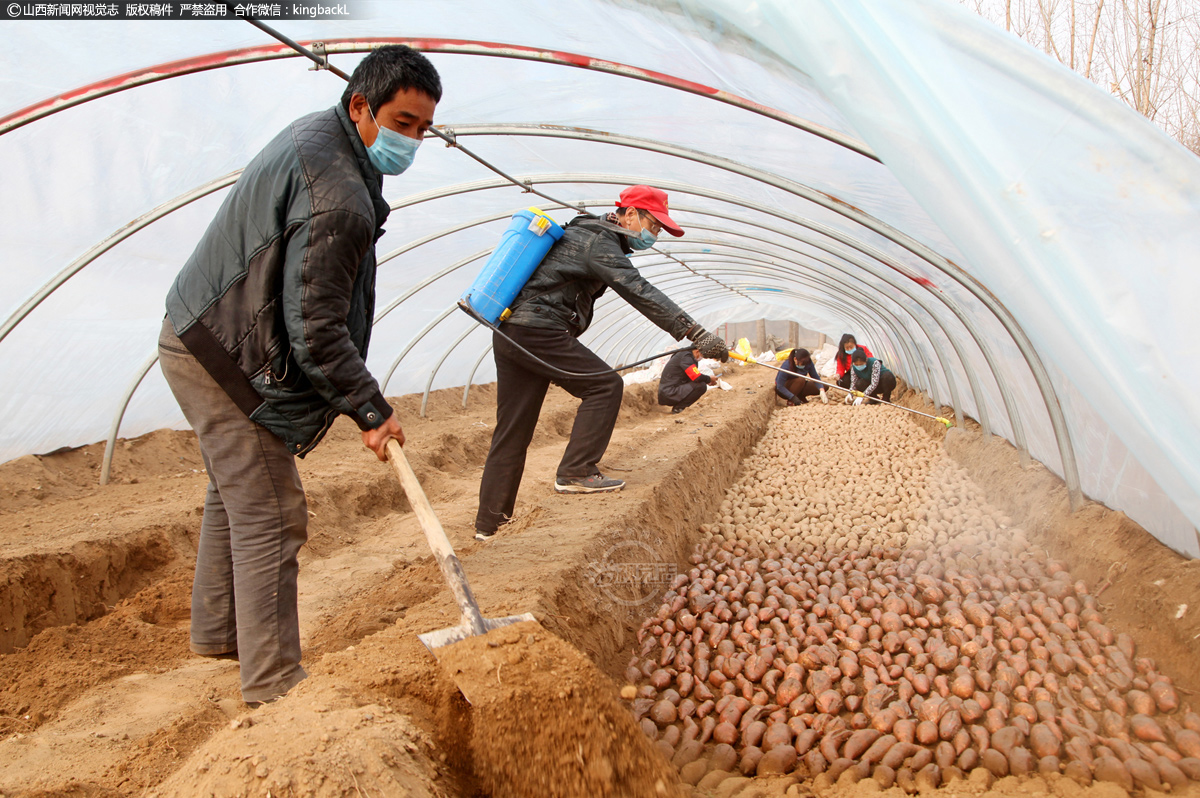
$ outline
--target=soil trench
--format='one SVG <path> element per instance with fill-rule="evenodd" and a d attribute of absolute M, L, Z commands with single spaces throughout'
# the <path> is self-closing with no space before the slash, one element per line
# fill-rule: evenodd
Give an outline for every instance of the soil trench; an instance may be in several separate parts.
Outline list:
<path fill-rule="evenodd" d="M 0 501 L 10 572 L 33 555 L 60 558 L 84 544 L 112 559 L 156 528 L 171 524 L 169 555 L 147 570 L 125 555 L 123 599 L 111 594 L 93 619 L 58 611 L 50 599 L 24 613 L 41 621 L 23 626 L 28 641 L 0 659 L 0 790 L 6 795 L 45 794 L 134 795 L 157 789 L 163 794 L 366 794 L 410 783 L 415 794 L 472 795 L 480 791 L 470 751 L 471 716 L 457 689 L 414 635 L 457 623 L 457 614 L 415 520 L 388 469 L 363 451 L 354 425 L 344 424 L 300 465 L 309 498 L 311 536 L 301 555 L 301 617 L 308 679 L 282 702 L 248 713 L 238 699 L 235 663 L 196 658 L 186 650 L 190 573 L 206 476 L 187 433 L 158 432 L 119 446 L 113 484 L 102 490 L 93 484 L 101 445 L 0 466 L 16 488 Z M 598 496 L 557 496 L 549 487 L 578 403 L 558 390 L 549 394 L 530 453 L 515 520 L 484 546 L 471 538 L 476 491 L 494 416 L 494 386 L 476 387 L 464 411 L 460 389 L 434 393 L 426 420 L 417 414 L 420 396 L 393 399 L 409 439 L 407 453 L 457 550 L 487 617 L 533 611 L 548 628 L 578 646 L 611 675 L 619 674 L 634 622 L 684 563 L 699 521 L 712 511 L 769 417 L 771 395 L 752 374 L 734 376 L 734 391 L 715 391 L 682 416 L 670 416 L 654 403 L 656 385 L 630 387 L 603 467 L 628 482 L 625 492 Z M 608 600 L 602 576 L 631 558 L 611 548 L 626 537 L 636 541 L 634 564 L 653 566 L 619 603 Z M 320 754 L 357 745 L 359 726 L 377 754 L 331 769 Z M 316 736 L 297 739 L 294 724 L 298 718 L 321 718 Z M 387 720 L 405 733 L 367 734 L 366 727 Z M 260 759 L 245 767 L 246 741 Z M 70 769 L 46 767 L 53 760 L 73 763 Z"/>
<path fill-rule="evenodd" d="M 109 487 L 95 486 L 103 444 L 0 464 L 0 725 L 0 792 L 4 795 L 426 795 L 453 798 L 482 795 L 858 795 L 886 790 L 873 771 L 863 777 L 841 740 L 821 773 L 768 761 L 766 738 L 791 661 L 784 645 L 777 677 L 760 646 L 766 629 L 779 639 L 783 613 L 765 613 L 748 631 L 744 621 L 770 607 L 768 592 L 786 567 L 827 600 L 815 624 L 829 643 L 892 655 L 867 626 L 840 628 L 832 610 L 869 570 L 898 597 L 908 585 L 941 590 L 957 607 L 930 602 L 941 616 L 981 621 L 971 603 L 1003 619 L 996 568 L 1005 567 L 1038 624 L 1048 608 L 1061 622 L 1103 623 L 1119 651 L 1127 634 L 1151 665 L 1134 667 L 1133 681 L 1173 683 L 1180 708 L 1150 712 L 1167 744 L 1137 738 L 1127 718 L 1108 749 L 1124 767 L 1152 744 L 1176 748 L 1198 685 L 1195 615 L 1173 616 L 1179 604 L 1200 607 L 1196 566 L 1167 551 L 1122 515 L 1094 505 L 1071 517 L 1060 483 L 1038 466 L 1020 470 L 1010 446 L 981 440 L 973 427 L 947 435 L 890 409 L 819 405 L 776 410 L 769 373 L 735 366 L 729 392 L 714 391 L 679 417 L 666 414 L 654 403 L 656 384 L 629 387 L 602 470 L 628 482 L 621 494 L 560 496 L 549 488 L 578 402 L 552 388 L 531 447 L 515 519 L 485 545 L 472 540 L 475 499 L 495 413 L 495 386 L 475 387 L 464 410 L 459 389 L 435 392 L 423 420 L 418 395 L 392 399 L 408 437 L 406 452 L 448 532 L 487 618 L 533 611 L 542 630 L 499 641 L 476 659 L 501 665 L 487 710 L 466 704 L 447 665 L 428 654 L 415 635 L 458 623 L 456 609 L 391 470 L 363 450 L 355 426 L 341 423 L 300 466 L 312 515 L 301 567 L 301 618 L 307 679 L 280 702 L 250 711 L 239 700 L 236 663 L 195 657 L 187 648 L 191 574 L 206 475 L 191 433 L 162 431 L 119 444 Z M 694 642 L 690 695 L 679 684 L 681 609 L 700 629 L 726 623 L 738 674 L 724 677 L 745 699 L 732 743 L 718 743 L 697 712 Z M 960 696 L 940 692 L 978 653 L 955 625 L 941 624 L 905 605 L 898 630 L 923 631 L 922 651 L 874 670 L 880 683 L 928 674 L 928 688 L 907 709 L 964 719 Z M 928 746 L 947 794 L 1083 795 L 1060 745 L 1058 774 L 998 778 L 942 761 L 946 747 Z M 847 694 L 840 659 L 810 663 L 799 684 L 814 706 L 794 716 L 840 716 L 851 732 L 869 696 L 860 671 Z M 1007 715 L 1041 725 L 1048 674 L 1067 681 L 1033 645 L 1011 643 L 996 662 L 1016 672 Z M 715 565 L 754 570 L 726 621 L 690 605 L 689 586 L 719 577 Z M 841 708 L 818 713 L 808 676 L 836 665 Z M 1146 791 L 1146 782 L 1104 781 L 1093 769 L 1089 796 Z M 786 478 L 761 479 L 768 450 L 789 436 L 780 458 L 794 466 Z M 919 757 L 907 775 L 885 787 L 893 794 L 933 785 Z M 958 648 L 959 660 L 930 675 L 932 640 Z M 525 724 L 530 742 L 480 751 L 488 729 L 519 738 Z M 870 449 L 869 430 L 901 454 L 886 468 Z M 731 719 L 721 688 L 705 682 L 714 694 L 706 718 Z M 742 766 L 750 748 L 760 749 L 765 768 Z M 765 677 L 773 691 L 767 702 L 752 704 Z M 1045 582 L 1073 590 L 1049 602 Z M 838 504 L 843 493 L 863 508 L 856 515 Z M 798 763 L 803 761 L 795 727 L 787 733 Z M 926 409 L 920 396 L 901 390 L 901 401 Z M 1074 644 L 1086 662 L 1085 637 L 1073 628 Z M 1168 789 L 1169 768 L 1162 766 L 1155 786 Z M 1200 797 L 1192 781 L 1171 791 Z M 522 709 L 507 717 L 503 702 L 516 700 Z M 893 492 L 873 497 L 877 477 Z M 616 703 L 624 682 L 633 699 Z"/>

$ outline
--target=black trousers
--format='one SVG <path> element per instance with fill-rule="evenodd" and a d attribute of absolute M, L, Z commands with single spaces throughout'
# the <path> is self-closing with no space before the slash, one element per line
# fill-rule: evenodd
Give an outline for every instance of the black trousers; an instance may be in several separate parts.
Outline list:
<path fill-rule="evenodd" d="M 503 335 L 493 334 L 493 349 L 497 370 L 497 421 L 482 477 L 475 529 L 490 533 L 511 518 L 524 469 L 528 447 L 531 442 L 548 386 L 552 382 L 582 401 L 577 412 L 569 441 L 557 471 L 558 478 L 579 478 L 599 473 L 597 466 L 611 439 L 622 400 L 624 384 L 620 376 L 612 372 L 609 365 L 566 332 L 505 324 L 501 328 L 504 333 L 548 364 L 564 371 L 596 375 L 587 377 L 560 378 L 518 351 Z"/>
<path fill-rule="evenodd" d="M 806 397 L 819 395 L 821 388 L 819 384 L 803 378 L 797 377 L 788 380 L 785 384 L 786 388 L 803 404 L 807 401 Z M 784 398 L 782 393 L 777 388 L 776 392 L 779 397 Z"/>
<path fill-rule="evenodd" d="M 837 379 L 837 385 L 842 388 L 848 390 L 850 389 L 851 373 L 848 369 L 841 377 Z"/>
<path fill-rule="evenodd" d="M 662 387 L 660 384 L 657 399 L 658 404 L 683 409 L 692 405 L 707 392 L 707 385 L 697 382 Z"/>
<path fill-rule="evenodd" d="M 890 402 L 892 393 L 895 389 L 897 384 L 894 374 L 889 372 L 881 376 L 874 396 L 882 399 L 887 402 Z M 864 404 L 876 404 L 873 398 L 867 398 Z"/>

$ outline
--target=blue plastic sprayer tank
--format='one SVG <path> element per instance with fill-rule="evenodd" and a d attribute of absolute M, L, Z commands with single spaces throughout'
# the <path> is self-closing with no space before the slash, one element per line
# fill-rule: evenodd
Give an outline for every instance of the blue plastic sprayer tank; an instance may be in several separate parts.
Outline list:
<path fill-rule="evenodd" d="M 507 310 L 554 243 L 562 237 L 563 229 L 536 207 L 515 213 L 499 244 L 472 284 L 462 296 L 461 301 L 468 303 L 478 314 L 494 324 L 507 317 Z"/>

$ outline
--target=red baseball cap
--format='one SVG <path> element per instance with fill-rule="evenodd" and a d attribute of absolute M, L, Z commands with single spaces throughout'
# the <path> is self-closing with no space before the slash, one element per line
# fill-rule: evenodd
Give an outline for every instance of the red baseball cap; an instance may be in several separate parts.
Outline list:
<path fill-rule="evenodd" d="M 645 185 L 636 185 L 625 189 L 620 195 L 617 207 L 622 208 L 634 208 L 648 212 L 673 236 L 680 237 L 684 235 L 683 229 L 671 219 L 668 213 L 668 200 L 667 195 L 664 191 Z"/>

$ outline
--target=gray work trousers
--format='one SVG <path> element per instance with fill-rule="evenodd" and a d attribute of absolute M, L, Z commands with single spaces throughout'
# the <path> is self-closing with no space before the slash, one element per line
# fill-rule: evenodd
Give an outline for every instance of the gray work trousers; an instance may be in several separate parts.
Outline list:
<path fill-rule="evenodd" d="M 301 656 L 297 601 L 298 551 L 307 539 L 307 505 L 295 461 L 282 440 L 248 418 L 179 340 L 168 317 L 164 322 L 159 340 L 160 366 L 174 395 L 197 436 L 209 479 L 204 507 L 193 587 L 191 617 L 191 649 L 204 656 L 235 654 L 240 663 L 241 693 L 246 702 L 268 701 L 282 695 L 307 675 L 300 664 Z"/>

